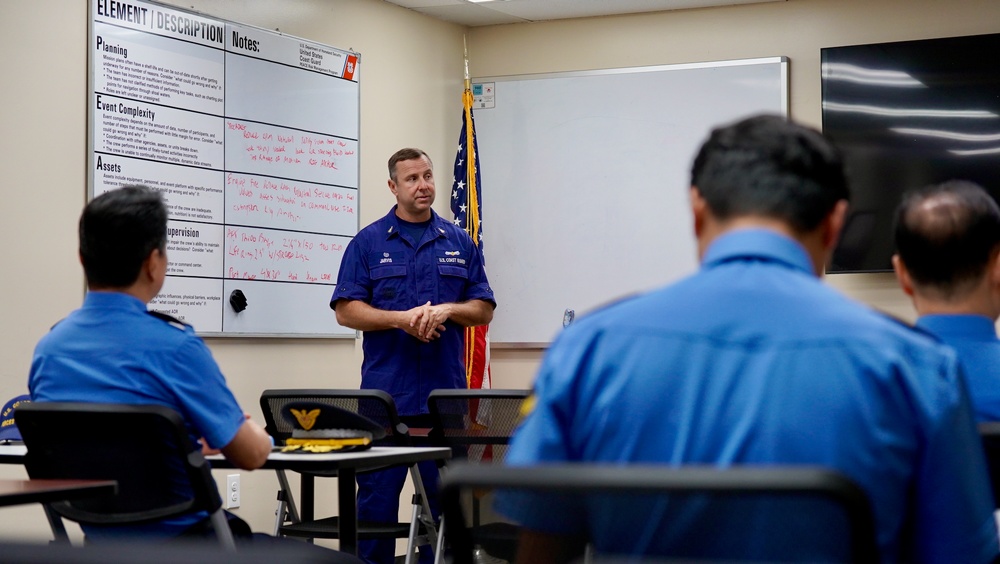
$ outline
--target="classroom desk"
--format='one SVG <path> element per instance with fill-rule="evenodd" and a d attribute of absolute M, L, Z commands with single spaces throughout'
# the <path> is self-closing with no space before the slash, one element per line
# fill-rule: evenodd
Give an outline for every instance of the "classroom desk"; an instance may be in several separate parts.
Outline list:
<path fill-rule="evenodd" d="M 0 464 L 23 464 L 25 455 L 27 451 L 26 447 L 22 444 L 0 444 Z"/>
<path fill-rule="evenodd" d="M 0 480 L 0 506 L 5 506 L 34 503 L 48 503 L 85 498 L 115 495 L 117 488 L 117 483 L 112 480 L 59 480 L 26 479 L 22 480 Z"/>
<path fill-rule="evenodd" d="M 451 449 L 443 447 L 373 447 L 369 450 L 341 453 L 307 454 L 272 452 L 263 468 L 301 472 L 337 472 L 338 512 L 340 519 L 340 550 L 353 554 L 357 554 L 357 526 L 356 473 L 363 470 L 388 466 L 409 465 L 428 460 L 444 460 L 451 457 Z M 314 519 L 314 476 L 302 473 L 300 480 L 300 515 L 302 522 Z M 235 468 L 219 454 L 207 457 L 214 468 Z"/>
<path fill-rule="evenodd" d="M 303 472 L 338 472 L 338 510 L 340 517 L 340 550 L 354 554 L 357 552 L 357 511 L 355 478 L 357 471 L 396 465 L 409 465 L 428 460 L 444 460 L 451 457 L 451 449 L 442 447 L 375 447 L 363 451 L 321 454 L 307 454 L 272 452 L 262 468 Z M 313 519 L 314 503 L 314 481 L 311 475 L 302 475 L 300 489 L 301 519 L 305 521 Z M 24 445 L 0 445 L 0 464 L 22 464 L 27 450 Z M 236 467 L 220 455 L 206 456 L 214 469 L 231 469 Z"/>

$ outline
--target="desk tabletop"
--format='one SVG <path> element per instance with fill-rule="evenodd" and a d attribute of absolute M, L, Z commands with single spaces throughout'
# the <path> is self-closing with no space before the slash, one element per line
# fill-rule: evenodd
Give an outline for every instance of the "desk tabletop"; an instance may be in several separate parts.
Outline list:
<path fill-rule="evenodd" d="M 361 469 L 392 464 L 410 464 L 427 460 L 443 460 L 451 457 L 451 449 L 444 447 L 372 447 L 371 449 L 360 451 L 316 454 L 312 453 L 292 453 L 272 452 L 263 468 L 272 469 L 301 470 L 330 470 L 344 468 Z M 27 449 L 23 444 L 0 445 L 0 464 L 23 464 Z M 221 455 L 206 456 L 214 468 L 236 468 Z"/>
<path fill-rule="evenodd" d="M 0 464 L 23 464 L 27 449 L 23 444 L 0 444 Z"/>
<path fill-rule="evenodd" d="M 262 468 L 304 471 L 315 470 L 329 470 L 346 468 L 363 469 L 385 465 L 410 464 L 427 460 L 443 460 L 451 457 L 451 449 L 444 447 L 374 447 L 361 451 L 321 453 L 285 453 L 277 451 L 270 454 Z M 235 468 L 232 464 L 219 454 L 207 457 L 214 468 Z M 0 463 L 4 454 L 0 450 Z"/>
<path fill-rule="evenodd" d="M 91 497 L 106 496 L 114 495 L 117 490 L 117 483 L 113 480 L 53 480 L 28 479 L 24 480 L 0 480 L 0 506 L 33 503 L 44 503 Z"/>

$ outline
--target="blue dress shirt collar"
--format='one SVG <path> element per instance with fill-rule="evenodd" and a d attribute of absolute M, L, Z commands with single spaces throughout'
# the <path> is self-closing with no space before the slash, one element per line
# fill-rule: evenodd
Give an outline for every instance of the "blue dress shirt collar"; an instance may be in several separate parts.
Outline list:
<path fill-rule="evenodd" d="M 133 310 L 144 313 L 148 311 L 147 306 L 139 299 L 129 294 L 113 291 L 88 291 L 85 296 L 83 307 L 87 308 L 108 309 L 112 308 L 117 309 Z"/>
<path fill-rule="evenodd" d="M 967 314 L 947 315 L 934 314 L 920 317 L 915 325 L 940 337 L 952 336 L 974 341 L 989 342 L 997 340 L 996 328 L 993 321 L 983 315 Z"/>
<path fill-rule="evenodd" d="M 702 268 L 710 268 L 730 261 L 751 259 L 778 262 L 791 268 L 800 270 L 814 276 L 813 264 L 807 252 L 799 243 L 788 237 L 767 229 L 755 228 L 734 230 L 719 236 L 708 248 L 703 259 Z"/>

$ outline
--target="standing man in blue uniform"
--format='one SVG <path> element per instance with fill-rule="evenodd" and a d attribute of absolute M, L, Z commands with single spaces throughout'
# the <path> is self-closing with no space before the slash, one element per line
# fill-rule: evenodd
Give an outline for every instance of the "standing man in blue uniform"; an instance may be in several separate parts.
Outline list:
<path fill-rule="evenodd" d="M 35 348 L 28 384 L 33 401 L 82 401 L 165 406 L 180 413 L 188 425 L 193 445 L 201 439 L 240 468 L 249 470 L 261 467 L 270 453 L 271 441 L 263 429 L 244 415 L 207 347 L 190 326 L 168 316 L 147 310 L 147 303 L 159 293 L 166 275 L 167 210 L 159 193 L 144 187 L 125 187 L 99 195 L 86 206 L 79 221 L 79 253 L 89 287 L 82 307 L 54 326 Z M 209 516 L 203 511 L 146 525 L 123 527 L 83 527 L 89 540 L 128 535 L 171 537 L 184 534 Z"/>
<path fill-rule="evenodd" d="M 956 350 L 962 363 L 971 398 L 978 421 L 1000 421 L 1000 341 L 997 337 L 995 323 L 1000 314 L 1000 208 L 990 195 L 978 185 L 965 181 L 952 181 L 924 188 L 906 194 L 897 210 L 895 233 L 897 253 L 893 258 L 893 266 L 903 291 L 910 296 L 918 315 L 917 326 L 929 331 Z"/>
<path fill-rule="evenodd" d="M 824 466 L 843 473 L 861 486 L 871 499 L 882 561 L 989 562 L 998 552 L 990 489 L 978 437 L 956 358 L 950 349 L 837 293 L 818 279 L 837 239 L 847 207 L 848 191 L 839 154 L 819 133 L 774 116 L 758 116 L 713 131 L 693 162 L 690 199 L 702 269 L 677 284 L 626 300 L 575 322 L 557 338 L 543 360 L 534 388 L 535 406 L 514 435 L 505 462 L 518 467 L 557 461 L 682 465 L 798 464 Z M 605 499 L 590 500 L 580 509 L 529 498 L 502 497 L 498 508 L 527 526 L 517 563 L 564 561 L 582 549 L 581 534 L 590 530 L 597 551 L 693 558 L 827 561 L 850 557 L 831 520 L 819 526 L 819 540 L 809 514 L 761 509 L 740 515 L 740 524 L 721 539 L 701 504 L 682 504 L 662 520 L 633 498 L 625 508 Z M 719 554 L 727 546 L 743 547 L 744 552 Z"/>
<path fill-rule="evenodd" d="M 490 323 L 496 303 L 484 270 L 482 254 L 466 232 L 439 216 L 431 207 L 435 198 L 434 168 L 426 152 L 408 147 L 397 152 L 388 160 L 388 186 L 398 202 L 387 215 L 361 230 L 346 248 L 331 303 L 340 325 L 363 331 L 362 389 L 383 389 L 392 395 L 403 422 L 412 427 L 429 427 L 427 397 L 434 388 L 466 388 L 464 357 L 464 327 Z M 360 520 L 397 522 L 399 497 L 407 472 L 403 467 L 358 476 L 358 508 Z M 394 557 L 394 541 L 388 540 L 359 542 L 359 554 L 372 564 L 391 564 Z M 436 496 L 437 470 L 431 462 L 419 467 L 432 502 Z M 430 551 L 423 550 L 421 560 L 431 558 Z"/>

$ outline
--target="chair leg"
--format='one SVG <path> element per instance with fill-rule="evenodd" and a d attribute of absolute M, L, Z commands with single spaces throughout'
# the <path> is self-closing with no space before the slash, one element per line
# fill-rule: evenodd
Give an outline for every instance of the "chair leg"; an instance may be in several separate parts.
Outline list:
<path fill-rule="evenodd" d="M 281 491 L 285 492 L 285 497 L 284 501 L 286 502 L 290 523 L 299 523 L 300 519 L 291 489 L 284 470 L 276 470 L 276 475 L 279 482 L 279 486 Z"/>
<path fill-rule="evenodd" d="M 438 529 L 438 537 L 435 552 L 434 564 L 441 564 L 443 560 L 445 528 L 445 519 L 442 514 Z"/>
<path fill-rule="evenodd" d="M 417 463 L 410 467 L 411 480 L 413 481 L 416 494 L 419 498 L 421 511 L 418 517 L 424 525 L 428 535 L 430 545 L 434 546 L 437 541 L 437 530 L 434 517 L 430 508 L 428 499 L 422 478 Z"/>
<path fill-rule="evenodd" d="M 286 520 L 286 502 L 284 498 L 284 492 L 280 489 L 277 494 L 278 504 L 275 513 L 275 519 L 273 532 L 272 536 L 276 537 L 280 536 L 280 529 L 284 524 Z"/>
<path fill-rule="evenodd" d="M 405 560 L 405 564 L 412 564 L 413 555 L 416 544 L 416 540 L 418 532 L 418 521 L 421 508 L 416 499 L 414 501 L 411 517 L 409 533 L 407 540 L 407 544 Z M 416 494 L 414 498 L 419 497 Z"/>
<path fill-rule="evenodd" d="M 225 551 L 236 551 L 235 542 L 224 511 L 220 508 L 211 514 L 210 518 L 214 531 L 219 542 Z"/>
<path fill-rule="evenodd" d="M 66 530 L 60 515 L 53 510 L 48 504 L 42 504 L 48 521 L 54 537 L 54 542 L 57 544 L 71 544 Z"/>

